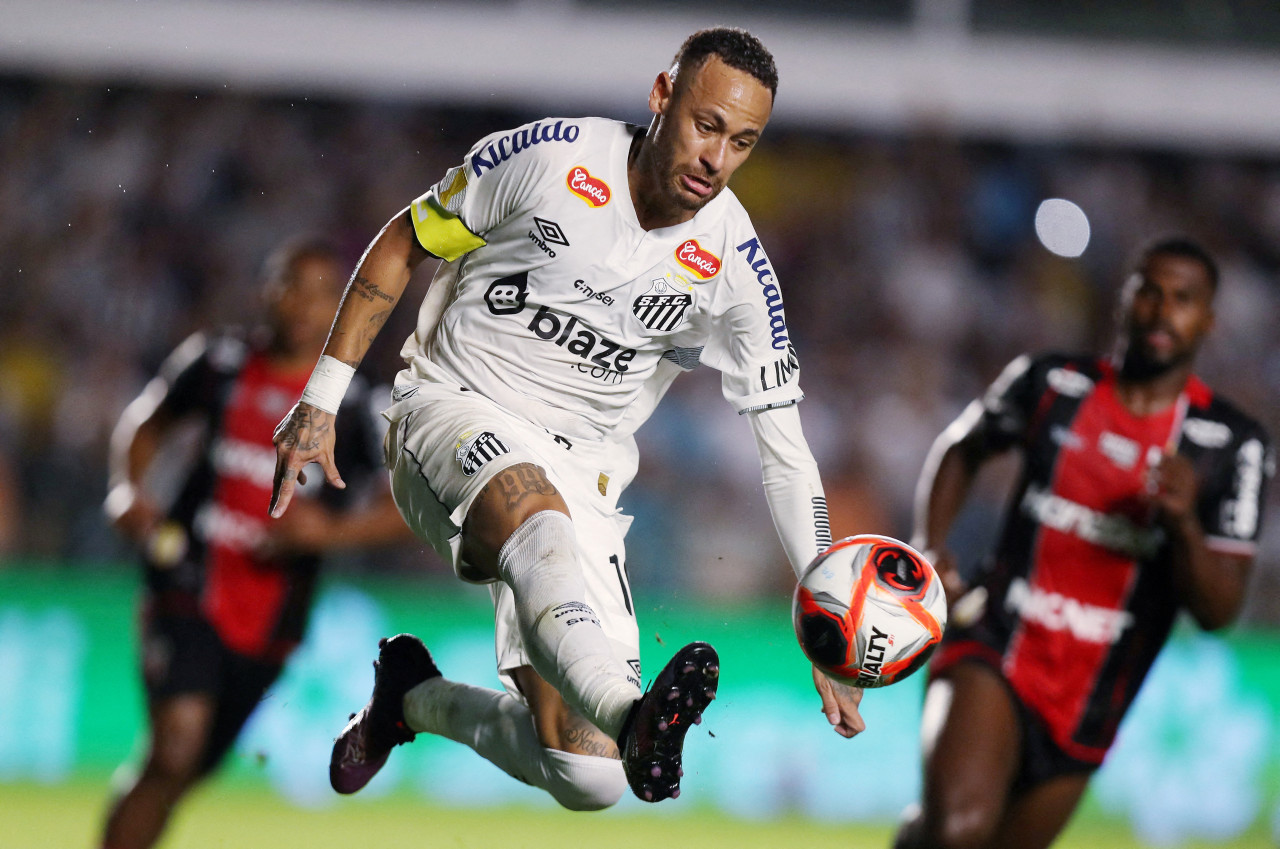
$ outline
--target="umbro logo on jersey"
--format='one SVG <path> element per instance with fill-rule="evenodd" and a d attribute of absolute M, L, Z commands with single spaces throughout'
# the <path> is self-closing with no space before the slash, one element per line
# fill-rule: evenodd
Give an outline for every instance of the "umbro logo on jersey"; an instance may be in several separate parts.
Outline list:
<path fill-rule="evenodd" d="M 571 244 L 558 223 L 535 216 L 534 221 L 541 238 L 546 242 L 567 247 Z"/>
<path fill-rule="evenodd" d="M 691 295 L 674 291 L 665 278 L 659 278 L 652 281 L 653 285 L 650 290 L 633 301 L 632 312 L 647 329 L 664 332 L 673 330 L 679 325 L 692 301 Z"/>
<path fill-rule="evenodd" d="M 475 435 L 464 434 L 457 447 L 455 458 L 461 465 L 463 474 L 469 477 L 474 475 L 484 464 L 498 456 L 509 453 L 509 450 L 493 432 L 485 431 Z"/>
<path fill-rule="evenodd" d="M 600 208 L 607 204 L 611 198 L 611 191 L 608 185 L 602 180 L 592 176 L 584 166 L 576 166 L 567 174 L 566 183 L 569 189 L 588 203 L 592 208 Z"/>

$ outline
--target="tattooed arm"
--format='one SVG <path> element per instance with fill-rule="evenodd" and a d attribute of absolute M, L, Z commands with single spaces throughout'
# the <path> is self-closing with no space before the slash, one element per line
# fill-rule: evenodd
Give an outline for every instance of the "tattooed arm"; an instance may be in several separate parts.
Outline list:
<path fill-rule="evenodd" d="M 356 369 L 402 294 L 414 269 L 428 254 L 418 243 L 406 209 L 386 225 L 367 249 L 348 284 L 323 353 Z M 336 487 L 345 487 L 334 462 L 334 415 L 300 400 L 275 430 L 274 440 L 277 450 L 277 460 L 269 511 L 274 518 L 283 515 L 291 500 L 296 483 L 305 483 L 304 466 L 312 462 L 319 463 L 327 480 Z"/>

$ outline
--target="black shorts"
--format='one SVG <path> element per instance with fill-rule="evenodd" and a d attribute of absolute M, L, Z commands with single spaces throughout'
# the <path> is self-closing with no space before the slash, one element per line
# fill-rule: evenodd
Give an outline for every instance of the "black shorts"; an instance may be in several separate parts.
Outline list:
<path fill-rule="evenodd" d="M 998 654 L 991 648 L 977 640 L 959 640 L 946 647 L 947 651 L 935 657 L 929 671 L 933 677 L 944 675 L 949 668 L 961 662 L 977 663 L 992 670 L 1006 690 L 1018 716 L 1020 744 L 1020 758 L 1015 774 L 1012 789 L 1015 794 L 1020 794 L 1057 777 L 1094 772 L 1101 764 L 1076 758 L 1063 750 L 1053 738 L 1047 726 L 1036 711 L 1023 702 L 1001 671 Z"/>
<path fill-rule="evenodd" d="M 1019 699 L 1011 686 L 1001 677 L 1018 712 L 1021 737 L 1021 758 L 1012 788 L 1015 794 L 1019 794 L 1060 776 L 1092 773 L 1100 765 L 1073 757 L 1065 752 L 1053 739 L 1047 727 L 1036 712 Z"/>
<path fill-rule="evenodd" d="M 250 715 L 282 670 L 282 664 L 262 661 L 241 655 L 226 648 L 211 624 L 202 617 L 161 613 L 144 617 L 142 655 L 142 673 L 149 700 L 154 702 L 185 694 L 208 694 L 215 702 L 214 718 L 201 762 L 200 773 L 206 774 L 216 767 L 230 749 Z"/>

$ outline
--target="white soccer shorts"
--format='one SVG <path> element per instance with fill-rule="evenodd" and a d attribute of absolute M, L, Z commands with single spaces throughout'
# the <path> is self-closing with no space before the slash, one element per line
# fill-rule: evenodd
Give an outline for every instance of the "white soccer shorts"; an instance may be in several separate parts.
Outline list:
<path fill-rule="evenodd" d="M 420 382 L 408 405 L 398 403 L 386 440 L 386 456 L 395 503 L 412 530 L 452 566 L 460 578 L 474 583 L 461 559 L 462 523 L 476 496 L 500 471 L 525 462 L 540 466 L 568 505 L 580 551 L 588 604 L 594 609 L 618 656 L 633 669 L 638 687 L 641 679 L 638 629 L 625 564 L 624 538 L 632 519 L 617 509 L 617 489 L 631 478 L 635 466 L 634 446 L 568 441 L 518 418 L 475 393 L 442 384 Z M 517 627 L 511 591 L 503 582 L 489 585 L 495 608 L 495 644 L 500 678 L 511 693 L 523 701 L 507 671 L 530 663 Z"/>

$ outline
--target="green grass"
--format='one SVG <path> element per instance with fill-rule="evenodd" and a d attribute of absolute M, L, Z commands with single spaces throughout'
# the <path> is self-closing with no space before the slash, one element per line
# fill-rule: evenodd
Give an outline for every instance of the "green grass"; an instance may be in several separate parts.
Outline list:
<path fill-rule="evenodd" d="M 513 808 L 464 810 L 429 807 L 405 796 L 378 800 L 344 799 L 321 811 L 292 807 L 266 791 L 215 782 L 197 793 L 180 809 L 162 846 L 168 849 L 395 849 L 438 847 L 445 849 L 586 849 L 598 846 L 614 849 L 647 849 L 675 845 L 697 846 L 701 849 L 778 849 L 782 847 L 880 848 L 889 846 L 890 825 L 824 824 L 798 819 L 746 822 L 696 810 L 663 815 L 645 813 L 585 814 Z M 79 783 L 66 785 L 0 784 L 0 849 L 95 848 L 106 792 L 102 784 Z M 1059 842 L 1060 849 L 1134 849 L 1139 845 L 1127 831 L 1083 822 Z M 1272 844 L 1263 835 L 1229 844 L 1236 849 L 1264 849 Z M 1206 849 L 1210 844 L 1184 844 L 1183 849 Z"/>

